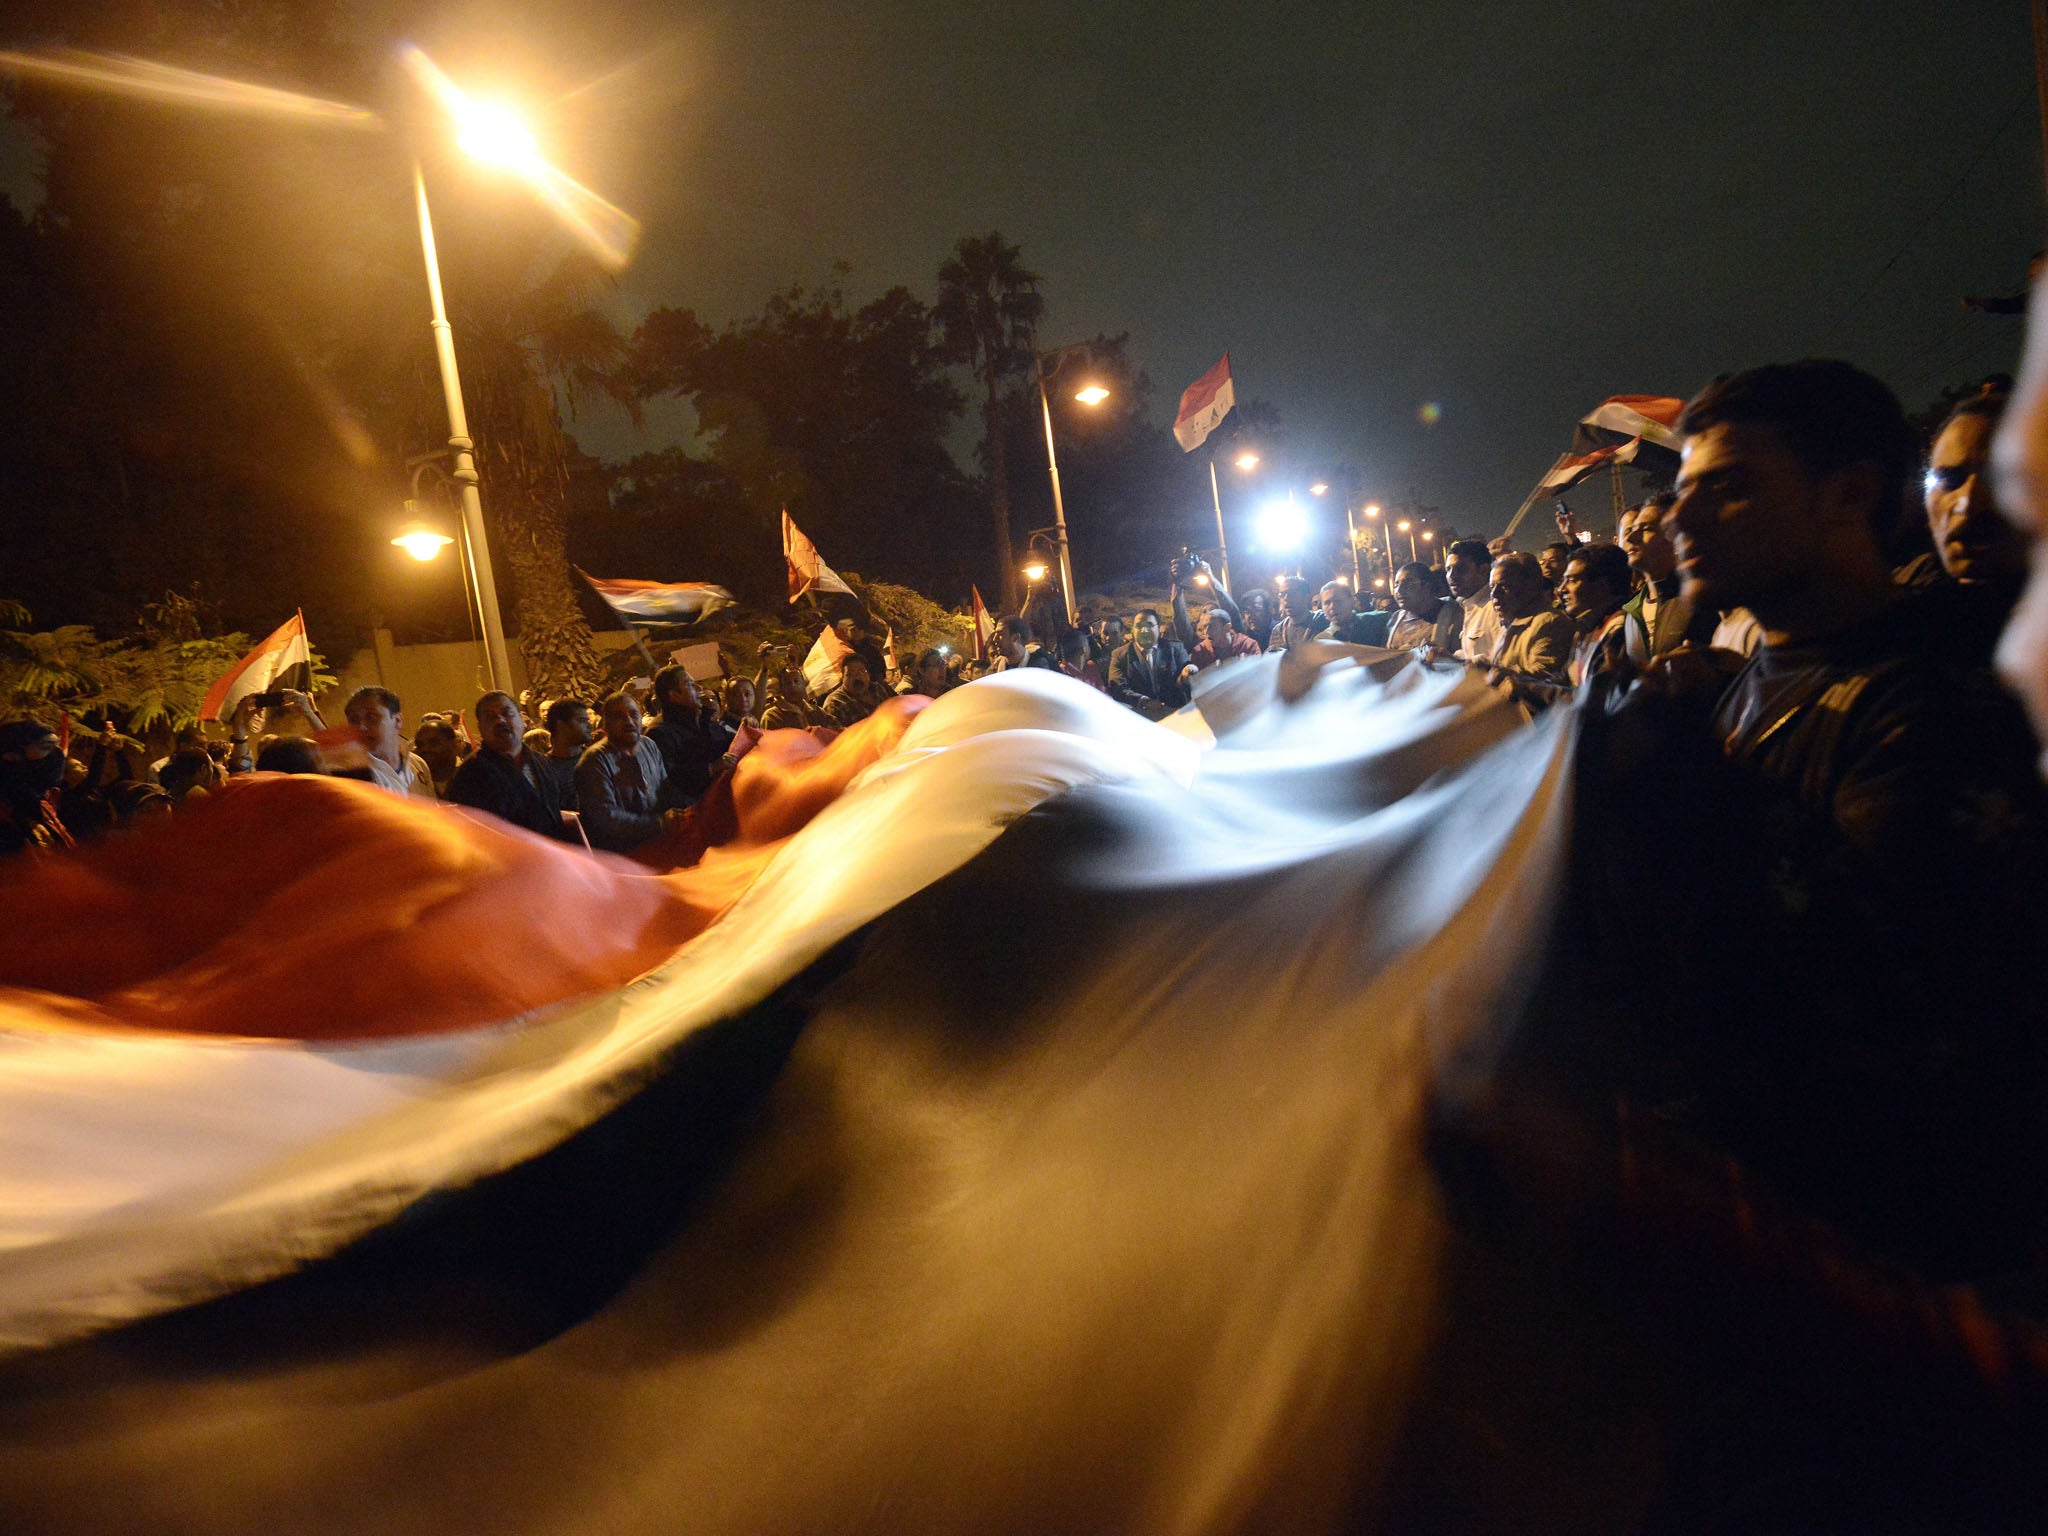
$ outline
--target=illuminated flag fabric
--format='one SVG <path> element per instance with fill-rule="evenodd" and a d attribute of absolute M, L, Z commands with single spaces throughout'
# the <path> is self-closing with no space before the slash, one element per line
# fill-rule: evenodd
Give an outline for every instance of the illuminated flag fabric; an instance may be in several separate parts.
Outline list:
<path fill-rule="evenodd" d="M 244 696 L 285 687 L 306 688 L 310 683 L 310 655 L 302 612 L 298 612 L 253 649 L 212 685 L 201 704 L 200 719 L 217 721 L 229 716 Z"/>
<path fill-rule="evenodd" d="M 1540 480 L 1534 494 L 1538 496 L 1557 495 L 1612 463 L 1628 463 L 1635 457 L 1635 439 L 1622 445 L 1595 449 L 1589 452 L 1561 454 Z"/>
<path fill-rule="evenodd" d="M 1234 406 L 1234 387 L 1230 371 L 1229 356 L 1227 351 L 1218 363 L 1188 387 L 1181 397 L 1174 426 L 1174 436 L 1184 451 L 1191 451 L 1203 443 Z"/>
<path fill-rule="evenodd" d="M 821 747 L 803 732 L 769 732 L 733 774 L 738 833 L 669 875 L 533 837 L 488 818 L 311 776 L 234 786 L 162 831 L 90 854 L 106 914 L 62 908 L 68 881 L 20 891 L 35 941 L 0 948 L 0 996 L 20 1027 L 0 1033 L 0 1349 L 106 1334 L 103 1345 L 49 1354 L 6 1403 L 0 1496 L 11 1530 L 219 1529 L 223 1509 L 292 1532 L 448 1530 L 458 1490 L 464 1527 L 537 1536 L 577 1509 L 686 1507 L 706 1534 L 902 1529 L 901 1511 L 945 1511 L 930 1530 L 1245 1530 L 1250 1507 L 1273 1529 L 1322 1533 L 1375 1523 L 1387 1448 L 1430 1406 L 1422 1340 L 1504 1301 L 1441 1280 L 1458 1253 L 1424 1156 L 1435 1068 L 1510 1015 L 1550 933 L 1569 792 L 1564 711 L 1537 725 L 1462 671 L 1340 663 L 1294 705 L 1278 658 L 1253 658 L 1202 691 L 1200 720 L 1155 726 L 1075 680 L 1033 668 L 982 680 Z"/>
<path fill-rule="evenodd" d="M 833 628 L 828 626 L 820 632 L 802 666 L 808 692 L 814 695 L 827 691 L 827 686 L 836 686 L 845 659 L 856 652 Z"/>
<path fill-rule="evenodd" d="M 597 579 L 577 567 L 577 572 L 627 625 L 690 625 L 736 603 L 730 591 L 716 584 L 689 582 L 665 583 L 631 579 Z"/>
<path fill-rule="evenodd" d="M 796 526 L 785 509 L 782 514 L 782 534 L 788 580 L 789 600 L 793 604 L 808 592 L 839 593 L 853 596 L 852 589 L 823 561 L 814 545 Z"/>
<path fill-rule="evenodd" d="M 1584 454 L 1602 447 L 1617 446 L 1631 439 L 1676 453 L 1682 442 L 1676 426 L 1685 404 L 1678 398 L 1625 395 L 1609 398 L 1581 419 L 1574 437 L 1573 450 Z"/>
<path fill-rule="evenodd" d="M 990 644 L 994 631 L 994 625 L 977 587 L 971 587 L 971 610 L 975 649 L 975 658 L 978 663 L 985 663 L 988 657 Z"/>

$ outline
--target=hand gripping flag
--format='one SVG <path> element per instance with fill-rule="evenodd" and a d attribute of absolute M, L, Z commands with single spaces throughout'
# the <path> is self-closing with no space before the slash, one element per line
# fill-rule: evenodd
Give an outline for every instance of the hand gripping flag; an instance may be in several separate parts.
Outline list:
<path fill-rule="evenodd" d="M 782 515 L 782 533 L 789 588 L 789 601 L 794 604 L 807 592 L 835 592 L 853 596 L 852 590 L 820 557 L 814 545 L 796 526 L 785 509 Z"/>
<path fill-rule="evenodd" d="M 689 582 L 666 583 L 629 579 L 600 580 L 577 568 L 577 572 L 627 625 L 690 625 L 736 603 L 732 593 L 716 584 Z"/>
<path fill-rule="evenodd" d="M 310 683 L 310 656 L 302 612 L 296 614 L 261 642 L 212 685 L 201 704 L 200 719 L 216 721 L 231 713 L 243 697 L 285 686 L 304 687 Z"/>
<path fill-rule="evenodd" d="M 1230 372 L 1229 357 L 1227 351 L 1218 363 L 1189 386 L 1181 397 L 1174 427 L 1174 435 L 1184 451 L 1191 451 L 1201 445 L 1234 407 L 1234 388 Z"/>

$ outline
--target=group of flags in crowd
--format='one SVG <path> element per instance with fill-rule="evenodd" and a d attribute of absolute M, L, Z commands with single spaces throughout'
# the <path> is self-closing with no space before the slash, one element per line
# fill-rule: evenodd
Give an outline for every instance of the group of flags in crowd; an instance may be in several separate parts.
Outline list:
<path fill-rule="evenodd" d="M 1656 462 L 1668 468 L 1679 448 L 1677 424 L 1684 402 L 1672 397 L 1621 395 L 1608 398 L 1578 422 L 1571 447 L 1545 473 L 1508 526 L 1509 534 L 1539 498 L 1555 496 L 1609 465 Z M 688 626 L 736 603 L 732 592 L 714 583 L 595 578 L 576 567 L 577 573 L 626 625 Z M 245 695 L 278 689 L 295 676 L 310 679 L 310 657 L 302 614 L 297 614 L 257 646 L 210 688 L 199 715 L 204 721 L 225 718 Z M 1184 452 L 1200 447 L 1236 406 L 1229 353 L 1193 382 L 1179 399 L 1173 431 Z M 856 596 L 784 510 L 780 521 L 790 603 L 823 593 Z M 971 610 L 977 660 L 986 660 L 995 625 L 976 587 Z M 836 672 L 842 656 L 831 654 L 828 637 L 842 653 L 848 649 L 828 627 L 805 662 L 807 678 L 815 667 Z"/>

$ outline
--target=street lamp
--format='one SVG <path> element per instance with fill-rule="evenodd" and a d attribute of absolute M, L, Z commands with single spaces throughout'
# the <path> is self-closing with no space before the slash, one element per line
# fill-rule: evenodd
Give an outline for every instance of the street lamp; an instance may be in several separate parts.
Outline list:
<path fill-rule="evenodd" d="M 403 549 L 416 561 L 425 562 L 436 559 L 443 549 L 455 542 L 450 536 L 421 526 L 409 528 L 391 539 L 392 544 Z"/>
<path fill-rule="evenodd" d="M 513 171 L 601 262 L 614 271 L 628 260 L 639 233 L 638 221 L 542 159 L 533 135 L 504 104 L 474 102 L 414 45 L 400 50 L 401 62 L 456 125 L 459 147 L 477 159 Z M 60 84 L 197 108 L 371 130 L 384 128 L 383 119 L 368 109 L 141 60 L 74 50 L 41 54 L 0 50 L 0 70 L 50 79 Z M 438 362 L 450 421 L 451 478 L 461 487 L 462 515 L 477 603 L 484 619 L 486 653 L 493 688 L 509 686 L 511 675 L 488 553 L 476 471 L 443 296 L 423 174 L 415 160 L 414 181 Z"/>
<path fill-rule="evenodd" d="M 1326 495 L 1331 487 L 1326 481 L 1318 481 L 1309 487 L 1310 494 L 1319 497 Z"/>
<path fill-rule="evenodd" d="M 1048 566 L 1041 560 L 1033 560 L 1022 567 L 1022 573 L 1030 584 L 1034 586 L 1044 581 L 1048 573 Z"/>
<path fill-rule="evenodd" d="M 1085 345 L 1057 349 L 1051 354 L 1034 352 L 1035 371 L 1040 397 L 1055 518 L 1054 539 L 1062 586 L 1065 612 L 1069 626 L 1078 625 L 1078 609 L 1071 564 L 1069 537 L 1064 511 L 1047 382 L 1074 352 L 1087 350 Z M 1076 391 L 1073 397 L 1077 402 L 1092 408 L 1108 398 L 1111 392 L 1098 383 L 1091 383 Z M 1048 356 L 1055 360 L 1049 373 L 1046 365 Z M 1040 576 L 1031 578 L 1035 582 L 1044 578 L 1042 570 Z"/>
<path fill-rule="evenodd" d="M 1412 521 L 1403 518 L 1396 525 L 1397 531 L 1409 534 L 1411 549 L 1411 560 L 1419 559 Z"/>
<path fill-rule="evenodd" d="M 1261 462 L 1260 457 L 1257 453 L 1248 450 L 1239 454 L 1233 462 L 1238 469 L 1247 472 L 1255 468 Z"/>
<path fill-rule="evenodd" d="M 1423 529 L 1420 534 L 1421 540 L 1426 543 L 1430 543 L 1434 546 L 1435 534 L 1433 529 Z M 1434 547 L 1432 564 L 1435 564 L 1434 557 Z"/>

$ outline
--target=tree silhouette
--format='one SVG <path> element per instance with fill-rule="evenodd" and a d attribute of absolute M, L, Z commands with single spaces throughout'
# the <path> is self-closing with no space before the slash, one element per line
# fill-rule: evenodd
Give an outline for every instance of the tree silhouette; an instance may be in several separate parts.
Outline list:
<path fill-rule="evenodd" d="M 1006 243 L 998 231 L 961 239 L 938 271 L 938 296 L 934 307 L 951 359 L 972 368 L 983 389 L 984 432 L 982 450 L 999 569 L 998 584 L 1006 609 L 1016 607 L 1018 596 L 1004 426 L 1017 392 L 1011 386 L 1035 367 L 1035 331 L 1045 303 L 1038 290 L 1039 276 L 1023 267 L 1020 247 Z"/>

